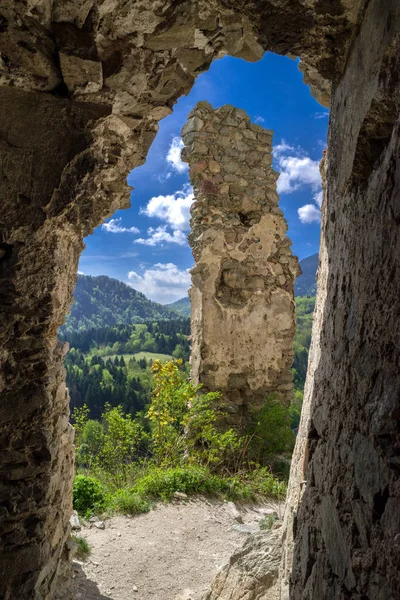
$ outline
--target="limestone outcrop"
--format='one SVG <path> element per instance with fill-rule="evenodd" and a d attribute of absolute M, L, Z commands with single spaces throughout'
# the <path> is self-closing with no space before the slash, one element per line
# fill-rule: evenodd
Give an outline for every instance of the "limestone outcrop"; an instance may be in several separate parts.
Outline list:
<path fill-rule="evenodd" d="M 266 50 L 302 57 L 304 74 L 325 104 L 330 90 L 329 159 L 321 245 L 326 251 L 320 267 L 317 309 L 322 324 L 311 357 L 306 407 L 295 462 L 305 475 L 305 490 L 292 505 L 294 562 L 287 553 L 290 600 L 394 600 L 400 596 L 399 566 L 399 369 L 400 279 L 399 216 L 400 6 L 397 0 L 231 0 L 176 2 L 172 0 L 3 0 L 0 9 L 0 283 L 1 305 L 0 330 L 0 596 L 8 600 L 48 600 L 52 595 L 69 528 L 73 449 L 61 356 L 66 349 L 57 345 L 57 329 L 70 305 L 83 238 L 116 209 L 128 205 L 127 172 L 143 162 L 157 130 L 157 121 L 169 113 L 178 97 L 190 90 L 196 76 L 225 53 L 256 61 Z"/>
<path fill-rule="evenodd" d="M 234 552 L 229 561 L 217 574 L 212 584 L 210 592 L 205 596 L 203 600 L 277 600 L 279 592 L 277 588 L 279 575 L 279 568 L 281 556 L 281 532 L 279 528 L 270 531 L 261 532 L 250 536 L 243 546 Z"/>
<path fill-rule="evenodd" d="M 227 422 L 238 427 L 243 426 L 252 410 L 261 407 L 267 395 L 272 394 L 284 402 L 289 403 L 293 392 L 291 366 L 293 359 L 293 341 L 295 329 L 294 280 L 299 270 L 297 258 L 293 257 L 287 235 L 287 224 L 279 207 L 276 181 L 279 174 L 272 169 L 272 132 L 250 122 L 245 112 L 228 105 L 215 110 L 207 102 L 200 102 L 192 111 L 182 131 L 184 146 L 182 157 L 189 165 L 195 200 L 191 208 L 191 231 L 189 238 L 195 262 L 191 275 L 192 378 L 205 389 L 222 391 L 222 401 L 228 412 Z"/>

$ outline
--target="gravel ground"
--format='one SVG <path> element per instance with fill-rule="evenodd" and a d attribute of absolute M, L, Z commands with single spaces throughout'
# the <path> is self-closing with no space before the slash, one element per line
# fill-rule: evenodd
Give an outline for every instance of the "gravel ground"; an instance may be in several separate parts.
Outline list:
<path fill-rule="evenodd" d="M 227 562 L 234 549 L 242 544 L 250 532 L 259 530 L 259 522 L 266 512 L 276 509 L 278 513 L 283 509 L 274 504 L 252 507 L 236 506 L 231 503 L 198 499 L 175 501 L 171 504 L 161 504 L 149 513 L 131 518 L 116 516 L 106 521 L 104 530 L 94 526 L 84 527 L 76 534 L 86 538 L 91 547 L 91 553 L 86 563 L 74 562 L 74 580 L 71 592 L 71 600 L 200 600 L 204 593 L 209 587 L 217 570 Z"/>

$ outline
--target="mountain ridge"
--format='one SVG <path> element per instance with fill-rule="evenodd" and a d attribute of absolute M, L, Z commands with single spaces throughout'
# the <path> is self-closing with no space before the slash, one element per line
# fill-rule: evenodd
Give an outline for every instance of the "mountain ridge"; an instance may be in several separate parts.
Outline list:
<path fill-rule="evenodd" d="M 60 329 L 60 334 L 86 330 L 90 328 L 98 328 L 120 324 L 130 324 L 152 319 L 156 320 L 190 316 L 190 298 L 186 296 L 172 303 L 162 305 L 149 299 L 142 293 L 121 281 L 104 275 L 94 276 L 79 274 L 76 288 L 74 294 L 74 302 L 65 324 Z M 295 296 L 316 296 L 316 274 L 318 266 L 318 254 L 314 254 L 300 261 L 302 273 L 295 282 Z"/>
<path fill-rule="evenodd" d="M 104 275 L 94 276 L 79 274 L 74 296 L 74 302 L 65 323 L 60 329 L 60 333 L 81 331 L 91 328 L 98 328 L 120 324 L 125 324 L 137 323 L 151 319 L 155 320 L 176 318 L 180 316 L 177 312 L 170 308 L 150 300 L 144 295 L 122 281 Z"/>
<path fill-rule="evenodd" d="M 316 277 L 318 266 L 318 252 L 305 258 L 299 261 L 300 266 L 302 270 L 302 274 L 298 276 L 295 282 L 295 296 L 316 296 Z"/>

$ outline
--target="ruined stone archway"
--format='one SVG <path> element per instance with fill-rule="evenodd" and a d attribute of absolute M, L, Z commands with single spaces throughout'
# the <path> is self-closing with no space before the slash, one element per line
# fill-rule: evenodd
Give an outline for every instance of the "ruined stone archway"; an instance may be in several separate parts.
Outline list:
<path fill-rule="evenodd" d="M 294 532 L 295 554 L 290 595 L 292 599 L 347 598 L 395 598 L 399 591 L 397 542 L 399 505 L 398 472 L 399 250 L 398 246 L 399 144 L 399 6 L 395 0 L 335 0 L 329 3 L 318 0 L 155 2 L 25 0 L 19 4 L 6 0 L 0 10 L 0 133 L 2 210 L 0 215 L 1 339 L 1 522 L 0 593 L 6 599 L 51 598 L 68 530 L 72 468 L 72 448 L 61 354 L 66 350 L 57 344 L 57 330 L 70 303 L 83 236 L 128 201 L 124 178 L 129 169 L 142 163 L 157 129 L 157 120 L 169 113 L 176 98 L 189 90 L 196 76 L 224 51 L 254 61 L 266 50 L 302 56 L 305 74 L 321 98 L 326 97 L 327 81 L 332 81 L 330 149 L 322 243 L 326 251 L 319 277 L 325 291 L 319 293 L 320 337 L 315 340 L 308 397 L 291 478 L 289 505 L 296 514 Z M 309 480 L 297 511 L 296 501 L 299 480 Z"/>

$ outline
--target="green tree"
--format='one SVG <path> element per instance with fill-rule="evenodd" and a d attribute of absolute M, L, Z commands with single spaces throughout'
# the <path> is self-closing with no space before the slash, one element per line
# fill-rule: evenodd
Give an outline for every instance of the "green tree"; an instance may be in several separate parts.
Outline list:
<path fill-rule="evenodd" d="M 116 485 L 126 484 L 127 480 L 132 464 L 137 460 L 139 447 L 146 437 L 143 427 L 129 415 L 125 415 L 121 406 L 112 408 L 109 404 L 106 404 L 104 412 L 102 416 L 105 434 L 102 449 L 99 457 L 100 465 L 110 474 L 113 481 Z"/>
<path fill-rule="evenodd" d="M 186 379 L 186 374 L 180 370 L 183 361 L 179 359 L 162 364 L 160 361 L 155 361 L 152 367 L 153 375 L 153 387 L 152 400 L 147 415 L 151 425 L 153 452 L 157 465 L 165 467 L 170 466 L 176 466 L 183 462 L 202 464 L 214 469 L 227 462 L 229 455 L 237 451 L 242 441 L 232 429 L 222 431 L 217 428 L 217 424 L 222 415 L 221 410 L 216 409 L 216 403 L 220 397 L 220 393 L 214 391 L 203 395 L 200 391 L 202 386 L 194 386 L 192 382 Z"/>
<path fill-rule="evenodd" d="M 275 457 L 280 454 L 287 454 L 292 452 L 294 445 L 295 437 L 291 427 L 291 417 L 290 408 L 284 405 L 274 394 L 270 394 L 261 409 L 253 411 L 247 433 L 248 439 L 248 455 L 251 460 L 258 464 L 263 465 L 267 464 Z"/>

